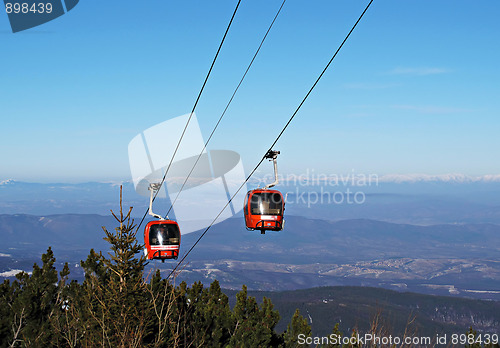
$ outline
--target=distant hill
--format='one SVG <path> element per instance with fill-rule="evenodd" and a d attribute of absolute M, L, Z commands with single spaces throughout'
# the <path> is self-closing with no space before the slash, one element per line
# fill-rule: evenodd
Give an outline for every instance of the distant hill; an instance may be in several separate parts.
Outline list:
<path fill-rule="evenodd" d="M 250 291 L 249 295 L 256 297 L 257 301 L 261 302 L 264 296 L 270 298 L 282 317 L 277 330 L 284 330 L 297 307 L 312 326 L 313 335 L 320 336 L 326 336 L 331 333 L 334 325 L 338 322 L 341 331 L 345 334 L 349 334 L 355 328 L 364 333 L 368 331 L 371 323 L 377 314 L 380 314 L 379 328 L 383 332 L 393 335 L 402 335 L 408 328 L 408 334 L 415 336 L 425 335 L 435 337 L 436 333 L 443 334 L 461 334 L 466 332 L 471 326 L 479 332 L 490 333 L 498 333 L 500 329 L 500 302 L 490 302 L 419 294 L 406 292 L 402 293 L 378 288 L 366 287 L 324 287 L 290 291 L 275 292 L 263 291 Z M 230 305 L 234 306 L 236 290 L 224 290 L 230 300 Z M 414 320 L 413 324 L 407 325 L 410 320 Z"/>
<path fill-rule="evenodd" d="M 468 224 L 421 226 L 391 223 L 361 219 L 337 221 L 337 222 L 293 216 L 287 216 L 285 220 L 285 229 L 280 232 L 267 232 L 264 236 L 257 232 L 249 232 L 245 230 L 243 219 L 230 219 L 212 227 L 190 259 L 219 259 L 232 258 L 236 252 L 239 260 L 254 260 L 296 264 L 307 263 L 343 263 L 356 261 L 377 260 L 392 258 L 497 258 L 500 242 L 500 226 L 491 224 Z M 183 241 L 186 248 L 197 239 L 201 232 L 196 232 L 185 236 Z"/>
<path fill-rule="evenodd" d="M 102 239 L 104 235 L 102 225 L 113 230 L 116 225 L 114 218 L 109 216 L 72 214 L 67 214 L 43 216 L 37 216 L 21 214 L 13 215 L 2 214 L 0 218 L 0 235 L 2 239 L 1 252 L 23 258 L 30 257 L 38 258 L 50 245 L 55 252 L 57 256 L 68 261 L 86 257 L 91 248 L 106 251 L 108 247 L 107 243 Z"/>
<path fill-rule="evenodd" d="M 41 216 L 59 214 L 93 214 L 108 215 L 110 209 L 116 209 L 118 205 L 120 184 L 114 183 L 104 183 L 94 182 L 73 184 L 63 183 L 32 183 L 9 180 L 4 180 L 0 185 L 0 214 L 28 214 Z M 124 182 L 122 187 L 127 206 L 134 206 L 137 211 L 144 209 L 149 203 L 147 199 L 136 194 L 132 183 Z M 137 215 L 142 214 L 138 211 Z"/>
<path fill-rule="evenodd" d="M 341 285 L 354 285 L 373 286 L 408 291 L 479 298 L 500 299 L 500 263 L 498 259 L 500 240 L 500 226 L 486 224 L 417 226 L 368 220 L 348 220 L 335 222 L 288 216 L 283 232 L 268 232 L 264 235 L 245 231 L 242 220 L 231 219 L 213 227 L 196 247 L 195 251 L 189 255 L 189 263 L 180 277 L 189 281 L 218 279 L 224 287 L 237 289 L 243 283 L 252 289 L 277 290 L 307 288 L 314 286 Z M 193 233 L 183 237 L 182 253 L 189 249 L 200 233 Z M 169 265 L 154 265 L 168 272 Z"/>
<path fill-rule="evenodd" d="M 335 222 L 294 216 L 286 216 L 285 231 L 262 234 L 246 231 L 242 219 L 229 219 L 213 227 L 191 253 L 180 277 L 190 283 L 200 280 L 207 282 L 217 278 L 223 287 L 238 289 L 242 283 L 255 290 L 286 290 L 308 288 L 312 286 L 355 285 L 371 286 L 416 292 L 490 299 L 500 299 L 500 263 L 498 259 L 500 240 L 500 225 L 486 224 L 417 226 L 359 219 Z M 0 215 L 0 273 L 10 272 L 15 269 L 29 270 L 48 246 L 52 247 L 59 262 L 69 261 L 72 266 L 72 276 L 77 278 L 82 276 L 78 263 L 88 255 L 88 251 L 92 248 L 106 252 L 108 247 L 103 240 L 102 226 L 112 229 L 117 226 L 112 216 L 65 214 L 44 216 L 18 215 Z M 181 257 L 190 248 L 200 235 L 201 231 L 182 236 Z M 148 266 L 168 274 L 177 261 L 159 262 L 155 261 Z M 142 240 L 142 228 L 137 237 Z"/>

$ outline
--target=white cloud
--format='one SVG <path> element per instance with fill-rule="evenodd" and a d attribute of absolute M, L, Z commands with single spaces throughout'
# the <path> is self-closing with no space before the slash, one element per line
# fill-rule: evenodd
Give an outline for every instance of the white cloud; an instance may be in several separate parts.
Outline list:
<path fill-rule="evenodd" d="M 448 113 L 469 112 L 473 110 L 468 109 L 452 107 L 435 106 L 429 105 L 393 105 L 392 108 L 404 110 L 410 110 L 430 114 L 443 114 Z"/>
<path fill-rule="evenodd" d="M 349 83 L 344 85 L 344 88 L 349 89 L 354 89 L 373 90 L 384 89 L 396 87 L 401 86 L 401 84 L 395 83 L 385 83 L 387 84 L 381 83 Z"/>
<path fill-rule="evenodd" d="M 449 69 L 428 67 L 412 67 L 414 68 L 406 67 L 397 67 L 390 71 L 389 70 L 389 74 L 398 75 L 407 75 L 418 76 L 433 75 L 438 74 L 449 73 L 450 71 Z"/>

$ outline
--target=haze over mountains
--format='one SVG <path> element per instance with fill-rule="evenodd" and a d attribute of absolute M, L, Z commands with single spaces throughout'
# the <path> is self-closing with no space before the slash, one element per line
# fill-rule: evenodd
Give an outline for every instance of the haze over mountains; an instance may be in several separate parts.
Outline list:
<path fill-rule="evenodd" d="M 354 176 L 327 178 L 308 174 L 305 181 L 298 177 L 283 182 L 278 188 L 288 194 L 287 203 L 287 214 L 324 220 L 367 219 L 410 224 L 475 223 L 489 223 L 500 224 L 500 179 L 496 176 L 475 177 L 460 175 L 435 176 L 417 175 L 382 176 L 376 180 L 368 181 L 353 180 Z M 21 182 L 10 180 L 5 180 L 0 183 L 0 214 L 29 214 L 38 216 L 57 214 L 90 214 L 109 215 L 109 210 L 118 207 L 119 183 L 47 184 Z M 140 196 L 135 192 L 131 182 L 123 182 L 123 194 L 125 206 L 134 206 L 134 216 L 142 216 L 148 205 L 148 198 Z M 169 206 L 167 200 L 159 199 L 156 204 L 159 208 L 164 207 L 165 213 Z M 357 192 L 362 193 L 356 197 L 363 204 L 348 203 L 349 197 L 352 203 Z M 251 182 L 248 187 L 256 186 L 257 182 Z"/>

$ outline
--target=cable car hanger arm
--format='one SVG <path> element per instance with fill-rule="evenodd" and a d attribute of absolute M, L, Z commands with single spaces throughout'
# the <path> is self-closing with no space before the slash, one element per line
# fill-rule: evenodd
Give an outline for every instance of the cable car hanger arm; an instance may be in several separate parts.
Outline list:
<path fill-rule="evenodd" d="M 151 193 L 150 195 L 150 199 L 149 212 L 148 210 L 149 215 L 150 215 L 161 220 L 166 220 L 161 216 L 159 215 L 154 213 L 152 209 L 153 202 L 156 195 L 156 193 L 161 187 L 161 183 L 150 183 L 148 189 Z"/>
<path fill-rule="evenodd" d="M 269 150 L 266 154 L 264 158 L 269 159 L 273 161 L 274 168 L 275 180 L 274 182 L 269 184 L 264 187 L 264 189 L 272 188 L 273 187 L 279 183 L 277 165 L 277 157 L 279 153 L 280 155 L 280 151 Z"/>

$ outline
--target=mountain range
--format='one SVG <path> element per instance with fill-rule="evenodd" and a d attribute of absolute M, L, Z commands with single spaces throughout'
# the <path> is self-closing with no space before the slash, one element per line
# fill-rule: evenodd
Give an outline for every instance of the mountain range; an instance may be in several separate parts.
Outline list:
<path fill-rule="evenodd" d="M 223 287 L 236 290 L 243 284 L 254 290 L 289 290 L 315 286 L 352 285 L 372 286 L 425 293 L 500 300 L 500 226 L 492 224 L 468 224 L 420 226 L 359 219 L 338 221 L 311 219 L 298 216 L 287 216 L 284 231 L 262 234 L 245 230 L 242 218 L 229 219 L 212 227 L 189 255 L 178 280 L 185 280 L 189 283 L 200 280 L 208 283 L 217 278 Z M 78 261 L 85 258 L 91 247 L 106 252 L 108 247 L 102 239 L 104 235 L 101 225 L 111 230 L 117 225 L 113 218 L 97 215 L 64 215 L 46 216 L 16 215 L 0 215 L 0 233 L 3 242 L 0 248 L 0 274 L 17 269 L 29 270 L 48 246 L 52 246 L 59 263 L 67 260 L 72 266 L 72 276 L 78 278 L 82 276 Z M 182 236 L 181 258 L 198 239 L 203 231 L 199 231 Z M 148 266 L 149 270 L 160 269 L 166 276 L 177 262 L 169 261 L 164 263 L 153 261 Z M 140 231 L 137 238 L 143 238 Z"/>

